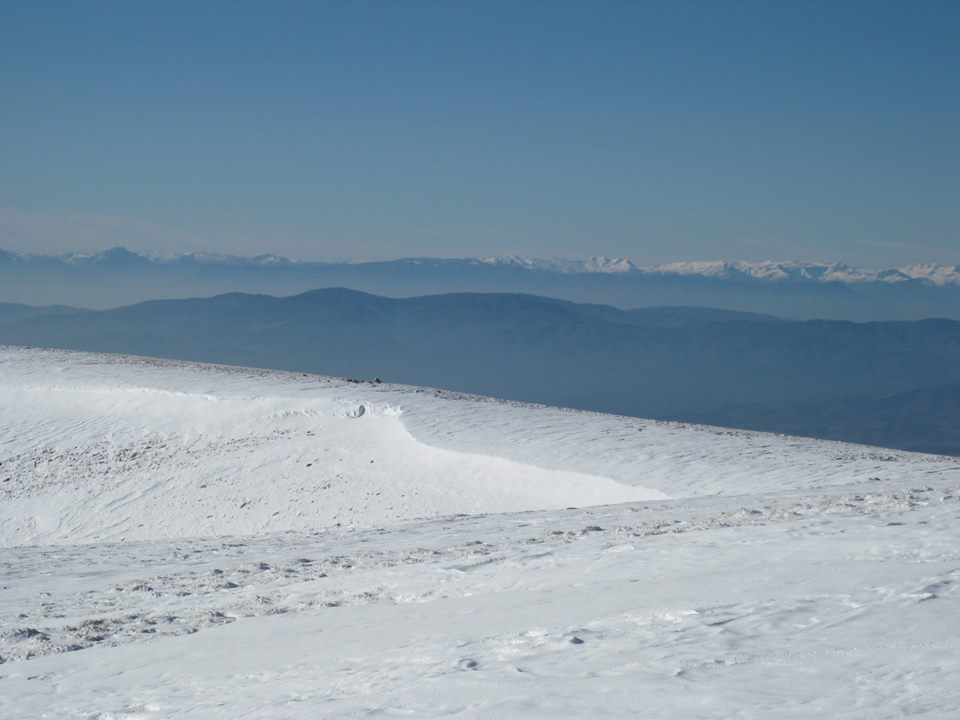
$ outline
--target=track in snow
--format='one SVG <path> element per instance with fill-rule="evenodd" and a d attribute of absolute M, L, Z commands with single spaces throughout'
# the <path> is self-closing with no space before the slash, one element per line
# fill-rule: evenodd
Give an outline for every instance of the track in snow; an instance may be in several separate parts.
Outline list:
<path fill-rule="evenodd" d="M 288 374 L 68 353 L 2 349 L 0 355 L 0 538 L 0 716 L 7 718 L 299 718 L 415 715 L 469 717 L 951 717 L 960 701 L 960 465 L 956 460 L 818 441 L 533 407 L 416 388 L 360 384 Z"/>

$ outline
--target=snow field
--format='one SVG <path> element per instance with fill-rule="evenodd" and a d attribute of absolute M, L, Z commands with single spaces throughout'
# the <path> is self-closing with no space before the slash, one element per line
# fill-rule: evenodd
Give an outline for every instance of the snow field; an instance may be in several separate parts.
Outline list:
<path fill-rule="evenodd" d="M 0 718 L 142 719 L 418 717 L 835 718 L 955 717 L 960 694 L 960 462 L 944 458 L 818 441 L 534 407 L 435 391 L 269 372 L 0 347 Z"/>
<path fill-rule="evenodd" d="M 13 411 L 0 432 L 3 503 L 0 507 L 0 543 L 6 545 L 242 534 L 346 525 L 375 525 L 408 518 L 455 514 L 555 508 L 662 498 L 662 493 L 583 473 L 546 469 L 498 457 L 431 447 L 410 436 L 396 408 L 326 398 L 240 397 L 142 387 L 112 388 L 102 384 L 15 384 L 6 373 L 0 383 L 0 405 Z"/>

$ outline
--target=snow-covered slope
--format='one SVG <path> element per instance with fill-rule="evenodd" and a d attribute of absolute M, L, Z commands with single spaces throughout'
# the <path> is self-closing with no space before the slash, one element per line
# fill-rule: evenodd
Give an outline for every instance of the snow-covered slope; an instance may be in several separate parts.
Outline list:
<path fill-rule="evenodd" d="M 826 442 L 521 405 L 428 390 L 282 373 L 63 352 L 0 348 L 0 611 L 0 716 L 6 718 L 285 718 L 423 716 L 488 717 L 951 717 L 960 699 L 955 679 L 960 669 L 960 461 Z"/>
<path fill-rule="evenodd" d="M 67 353 L 6 349 L 0 351 L 0 406 L 7 409 L 0 432 L 4 452 L 0 544 L 11 545 L 253 533 L 347 525 L 375 526 L 398 520 L 442 515 L 538 510 L 714 494 L 735 494 L 845 483 L 876 475 L 907 480 L 921 461 L 925 473 L 939 473 L 956 463 L 873 448 L 506 403 L 405 387 L 346 382 L 322 377 Z"/>
<path fill-rule="evenodd" d="M 233 534 L 312 529 L 334 525 L 376 525 L 400 519 L 467 513 L 527 510 L 658 498 L 663 494 L 587 473 L 549 469 L 486 454 L 451 451 L 419 442 L 402 424 L 403 392 L 378 393 L 373 389 L 314 377 L 295 384 L 284 378 L 251 378 L 250 374 L 170 365 L 88 362 L 77 364 L 74 356 L 42 356 L 38 368 L 31 352 L 0 353 L 0 405 L 13 411 L 3 422 L 3 505 L 0 511 L 0 540 L 4 545 Z"/>

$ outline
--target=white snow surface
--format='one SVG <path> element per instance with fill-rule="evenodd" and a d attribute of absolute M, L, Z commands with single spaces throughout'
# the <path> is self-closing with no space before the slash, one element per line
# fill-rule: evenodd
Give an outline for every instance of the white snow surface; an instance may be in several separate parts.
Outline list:
<path fill-rule="evenodd" d="M 421 388 L 360 383 L 296 374 L 57 351 L 0 349 L 0 718 L 307 718 L 348 717 L 953 718 L 960 701 L 960 464 L 957 460 L 830 442 L 538 407 Z"/>

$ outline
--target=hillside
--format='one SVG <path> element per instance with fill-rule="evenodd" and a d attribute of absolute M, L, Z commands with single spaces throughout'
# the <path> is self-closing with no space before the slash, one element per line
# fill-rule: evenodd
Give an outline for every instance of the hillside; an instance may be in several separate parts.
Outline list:
<path fill-rule="evenodd" d="M 788 714 L 794 718 L 871 717 L 915 713 L 948 718 L 960 699 L 954 682 L 960 652 L 956 557 L 960 466 L 956 459 L 716 428 L 657 422 L 498 401 L 415 387 L 337 380 L 319 376 L 67 352 L 5 348 L 0 353 L 0 709 L 2 717 L 226 718 L 243 717 L 310 718 L 409 715 L 480 717 L 687 717 Z"/>
<path fill-rule="evenodd" d="M 896 412 L 876 412 L 876 401 L 933 387 L 960 388 L 960 323 L 946 320 L 899 322 L 788 321 L 762 314 L 691 308 L 655 308 L 627 311 L 608 306 L 578 304 L 529 295 L 464 293 L 393 300 L 344 289 L 324 289 L 289 297 L 237 294 L 178 301 L 153 301 L 108 311 L 41 315 L 0 323 L 1 343 L 123 353 L 402 382 L 525 401 L 641 417 L 735 425 L 751 429 L 792 432 L 827 438 L 960 454 L 960 435 L 949 403 L 927 403 L 928 412 L 913 412 L 909 426 L 899 421 Z M 843 405 L 825 417 L 822 407 Z"/>

